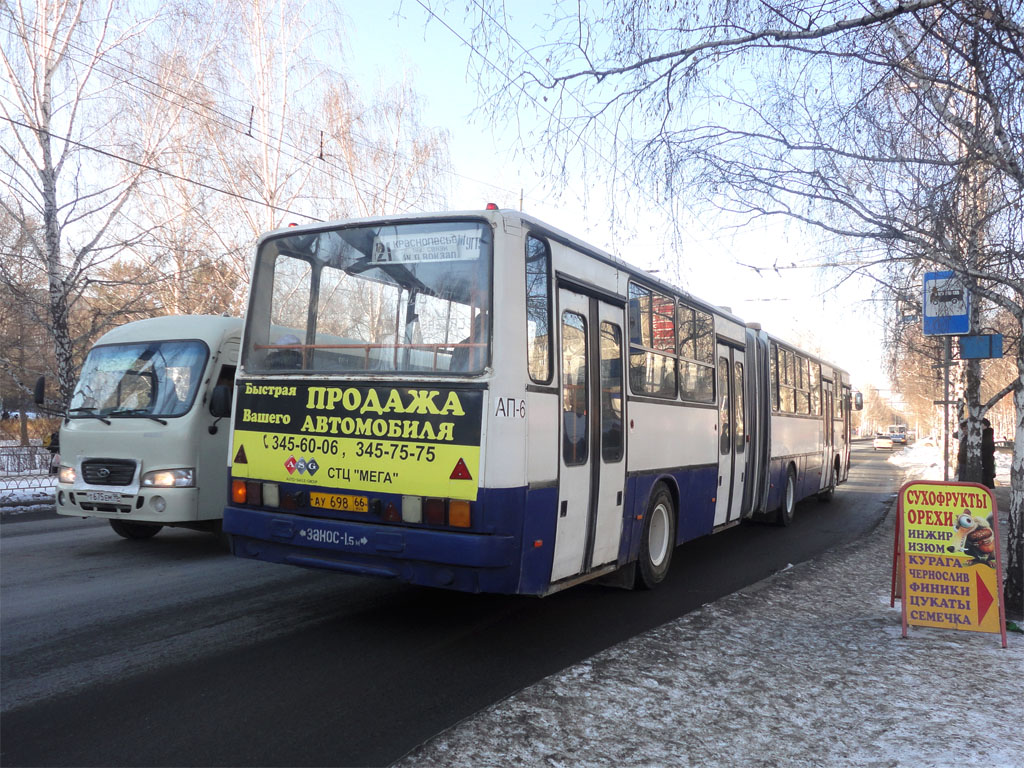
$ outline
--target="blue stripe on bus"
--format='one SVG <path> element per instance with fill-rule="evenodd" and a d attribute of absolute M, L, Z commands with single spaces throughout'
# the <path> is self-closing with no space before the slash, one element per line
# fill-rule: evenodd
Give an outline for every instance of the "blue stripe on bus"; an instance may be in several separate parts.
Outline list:
<path fill-rule="evenodd" d="M 362 575 L 394 578 L 402 582 L 474 592 L 544 594 L 549 588 L 557 522 L 558 490 L 555 486 L 542 488 L 481 489 L 476 508 L 483 512 L 486 530 L 500 533 L 468 532 L 309 516 L 228 505 L 224 512 L 223 531 L 232 535 L 235 556 Z M 623 504 L 624 523 L 618 564 L 635 560 L 639 553 L 644 516 L 652 488 L 658 481 L 666 484 L 680 504 L 677 544 L 711 533 L 718 468 L 713 466 L 629 476 Z"/>
<path fill-rule="evenodd" d="M 794 466 L 797 474 L 796 493 L 796 500 L 800 501 L 819 492 L 821 487 L 821 473 L 825 470 L 821 460 L 821 453 L 816 452 L 812 454 L 796 455 L 771 459 L 769 472 L 770 482 L 772 486 L 769 490 L 765 509 L 769 511 L 777 509 L 782 503 L 785 490 L 788 469 L 790 465 Z"/>
<path fill-rule="evenodd" d="M 647 474 L 631 475 L 627 481 L 627 508 L 630 512 L 624 528 L 623 540 L 620 546 L 620 563 L 634 561 L 639 555 L 643 524 L 643 520 L 654 485 L 659 482 L 666 483 L 677 504 L 677 518 L 676 545 L 711 533 L 714 523 L 715 495 L 719 470 L 716 465 Z"/>

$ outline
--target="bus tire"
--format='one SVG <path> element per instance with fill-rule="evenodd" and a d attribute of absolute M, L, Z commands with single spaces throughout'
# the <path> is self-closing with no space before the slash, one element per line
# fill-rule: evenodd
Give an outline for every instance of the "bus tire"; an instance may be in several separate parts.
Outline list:
<path fill-rule="evenodd" d="M 653 489 L 645 517 L 642 531 L 639 556 L 636 569 L 635 588 L 650 590 L 663 581 L 667 575 L 671 562 L 675 541 L 676 518 L 675 509 L 671 494 L 665 485 L 659 484 Z"/>
<path fill-rule="evenodd" d="M 150 538 L 154 536 L 160 531 L 163 526 L 155 524 L 151 524 L 137 523 L 123 520 L 111 519 L 109 522 L 112 529 L 120 536 L 127 539 L 141 540 Z"/>
<path fill-rule="evenodd" d="M 776 523 L 780 526 L 785 527 L 791 525 L 795 514 L 796 498 L 796 474 L 794 469 L 791 465 L 787 471 L 786 483 L 782 499 L 779 507 L 777 511 Z"/>

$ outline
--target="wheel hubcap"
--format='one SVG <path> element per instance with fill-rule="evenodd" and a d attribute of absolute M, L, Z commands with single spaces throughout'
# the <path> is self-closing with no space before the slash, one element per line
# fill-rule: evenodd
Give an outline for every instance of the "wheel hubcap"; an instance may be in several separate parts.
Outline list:
<path fill-rule="evenodd" d="M 648 547 L 652 564 L 657 567 L 663 563 L 667 556 L 669 543 L 669 523 L 668 510 L 664 504 L 658 504 L 651 514 L 648 542 Z"/>

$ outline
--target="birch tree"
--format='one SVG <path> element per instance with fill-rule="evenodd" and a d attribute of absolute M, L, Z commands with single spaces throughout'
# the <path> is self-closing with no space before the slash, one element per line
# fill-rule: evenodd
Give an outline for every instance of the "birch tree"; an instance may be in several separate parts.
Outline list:
<path fill-rule="evenodd" d="M 124 91 L 125 68 L 110 65 L 118 55 L 127 55 L 138 42 L 146 25 L 127 22 L 128 15 L 115 0 L 39 0 L 33 7 L 4 1 L 0 6 L 0 70 L 4 74 L 0 102 L 0 177 L 8 193 L 0 194 L 0 208 L 29 239 L 27 254 L 46 272 L 46 320 L 54 344 L 60 402 L 69 402 L 77 375 L 78 348 L 92 337 L 96 328 L 76 328 L 70 317 L 102 269 L 126 254 L 142 235 L 123 215 L 159 155 L 160 149 L 182 106 L 170 100 L 153 101 L 148 121 L 129 126 L 117 120 L 137 95 Z"/>

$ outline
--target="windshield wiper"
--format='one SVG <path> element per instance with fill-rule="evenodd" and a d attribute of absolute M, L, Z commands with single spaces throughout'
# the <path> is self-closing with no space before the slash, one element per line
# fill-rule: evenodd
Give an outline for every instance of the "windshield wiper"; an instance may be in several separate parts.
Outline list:
<path fill-rule="evenodd" d="M 111 424 L 110 420 L 106 418 L 103 415 L 96 413 L 96 407 L 78 407 L 69 409 L 68 414 L 77 413 L 81 414 L 81 415 L 97 419 L 108 425 Z"/>
<path fill-rule="evenodd" d="M 121 409 L 109 412 L 108 415 L 112 417 L 133 416 L 142 416 L 155 421 L 163 425 L 167 425 L 167 421 L 148 412 L 148 409 L 138 408 L 131 409 Z"/>

